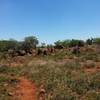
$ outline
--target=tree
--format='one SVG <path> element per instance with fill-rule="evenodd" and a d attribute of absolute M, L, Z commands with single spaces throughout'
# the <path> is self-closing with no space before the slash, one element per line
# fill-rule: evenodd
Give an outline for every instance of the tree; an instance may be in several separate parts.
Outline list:
<path fill-rule="evenodd" d="M 36 47 L 39 42 L 38 39 L 34 36 L 28 36 L 30 37 L 25 37 L 24 42 L 23 40 L 22 46 L 25 51 L 29 51 L 33 48 L 37 48 Z"/>
<path fill-rule="evenodd" d="M 81 46 L 79 47 L 84 46 L 84 41 L 80 40 L 78 40 L 72 39 L 69 44 L 69 47 Z"/>
<path fill-rule="evenodd" d="M 73 39 L 71 40 L 65 40 L 61 41 L 59 40 L 55 42 L 56 49 L 57 48 L 61 48 L 66 47 L 64 48 L 70 47 L 79 46 L 80 46 L 80 47 L 85 45 L 83 44 L 85 44 L 83 40 L 77 40 Z"/>
<path fill-rule="evenodd" d="M 100 45 L 100 38 L 94 38 L 93 41 L 94 44 Z"/>
<path fill-rule="evenodd" d="M 86 40 L 86 44 L 91 45 L 93 44 L 93 39 L 91 38 L 92 39 L 88 39 Z"/>
<path fill-rule="evenodd" d="M 43 41 L 41 44 L 42 49 L 43 48 L 47 47 L 46 46 L 46 45 Z"/>
<path fill-rule="evenodd" d="M 67 48 L 68 46 L 69 48 L 70 40 L 65 40 L 63 41 L 62 42 L 63 47 Z"/>
<path fill-rule="evenodd" d="M 0 43 L 0 50 L 1 52 L 8 51 L 10 49 L 15 49 L 17 46 L 18 42 L 15 40 L 11 39 L 9 40 L 1 40 Z"/>
<path fill-rule="evenodd" d="M 56 48 L 61 49 L 63 48 L 63 42 L 59 40 L 54 43 Z"/>

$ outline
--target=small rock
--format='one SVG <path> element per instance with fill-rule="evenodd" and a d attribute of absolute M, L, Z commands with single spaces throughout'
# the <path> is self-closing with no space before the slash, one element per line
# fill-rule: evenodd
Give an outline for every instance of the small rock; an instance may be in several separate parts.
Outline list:
<path fill-rule="evenodd" d="M 11 92 L 8 93 L 9 96 L 13 96 L 15 94 Z"/>
<path fill-rule="evenodd" d="M 4 87 L 8 86 L 7 82 L 6 84 L 5 82 Z"/>

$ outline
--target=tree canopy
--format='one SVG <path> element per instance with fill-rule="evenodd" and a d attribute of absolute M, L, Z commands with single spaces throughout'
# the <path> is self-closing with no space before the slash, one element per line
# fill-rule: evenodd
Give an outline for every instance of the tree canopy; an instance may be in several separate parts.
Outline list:
<path fill-rule="evenodd" d="M 40 41 L 36 38 L 38 37 L 32 36 L 27 36 L 29 37 L 25 37 L 23 41 L 18 41 L 13 39 L 7 40 L 0 40 L 0 52 L 8 51 L 9 49 L 18 50 L 25 50 L 26 52 L 32 50 L 34 47 L 34 50 L 37 46 L 39 42 Z M 70 47 L 80 46 L 79 47 L 86 45 L 84 44 L 88 45 L 97 44 L 95 45 L 100 45 L 100 38 L 90 38 L 92 39 L 87 39 L 86 41 L 74 39 L 70 40 L 66 39 L 67 40 L 59 40 L 55 42 L 54 41 L 54 45 L 46 45 L 45 43 L 41 43 L 41 47 L 45 47 L 50 48 L 48 47 L 53 47 L 53 46 L 59 49 Z"/>
<path fill-rule="evenodd" d="M 0 50 L 1 52 L 6 51 L 8 51 L 10 49 L 19 50 L 20 49 L 29 50 L 33 48 L 37 48 L 36 47 L 39 42 L 38 39 L 34 36 L 28 36 L 30 37 L 25 37 L 24 41 L 17 41 L 12 39 L 8 40 L 0 40 Z"/>

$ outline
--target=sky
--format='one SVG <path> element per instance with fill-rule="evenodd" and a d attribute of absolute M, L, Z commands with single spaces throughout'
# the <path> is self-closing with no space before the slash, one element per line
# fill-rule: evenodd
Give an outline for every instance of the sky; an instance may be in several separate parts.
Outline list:
<path fill-rule="evenodd" d="M 25 38 L 23 37 L 32 36 L 36 36 L 39 40 L 41 42 L 52 43 L 58 40 L 70 39 L 74 38 L 75 39 L 82 39 L 84 40 L 88 38 L 95 37 L 100 37 L 100 0 L 0 0 L 0 39 L 8 39 L 12 38 L 18 40 L 22 40 Z"/>

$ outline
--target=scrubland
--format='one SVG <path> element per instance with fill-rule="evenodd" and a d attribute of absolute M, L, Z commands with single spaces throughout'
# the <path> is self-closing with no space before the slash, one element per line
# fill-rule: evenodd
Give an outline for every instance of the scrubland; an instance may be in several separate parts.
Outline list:
<path fill-rule="evenodd" d="M 50 55 L 43 55 L 31 56 L 33 55 L 18 56 L 9 58 L 9 60 L 4 58 L 2 53 L 1 55 L 0 58 L 0 100 L 16 100 L 17 94 L 13 92 L 16 90 L 16 86 L 19 82 L 19 77 L 25 77 L 32 82 L 36 84 L 36 92 L 37 100 L 38 100 L 41 92 L 42 92 L 42 95 L 45 100 L 100 100 L 100 52 L 98 48 L 99 47 L 96 47 L 90 46 L 91 49 L 84 51 L 85 46 L 81 48 L 81 52 L 78 54 L 74 54 L 69 51 L 68 51 L 65 49 L 61 49 L 55 52 L 54 54 Z M 93 49 L 92 51 L 90 50 Z"/>

